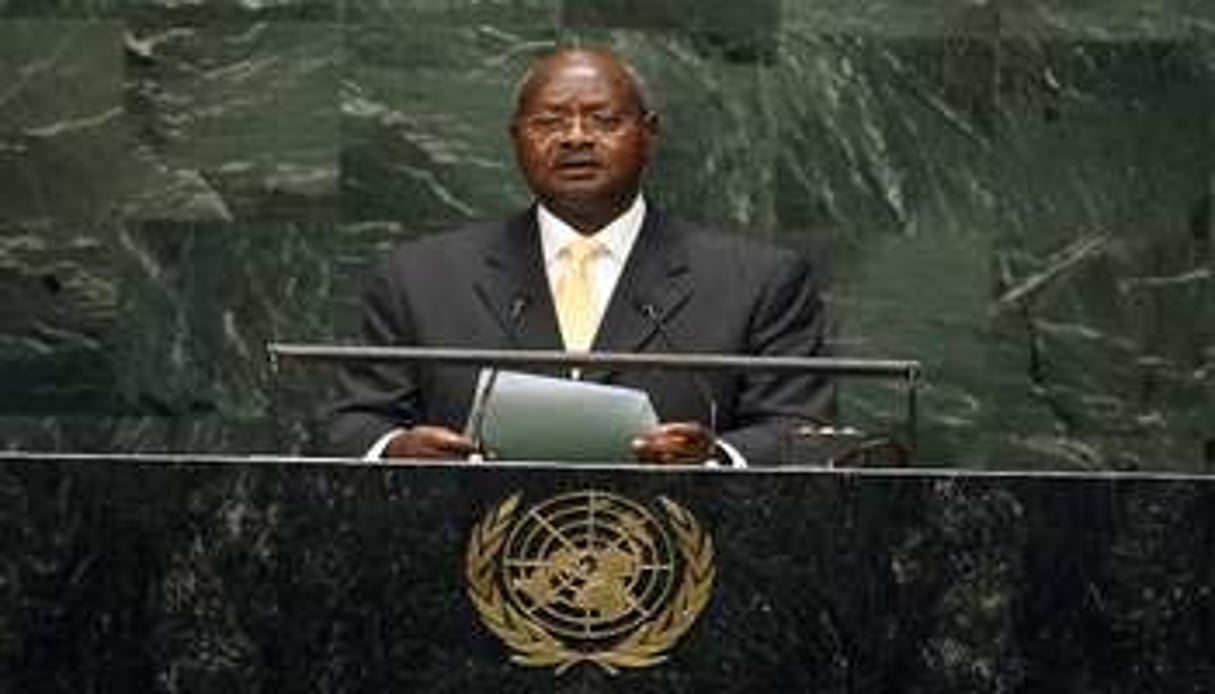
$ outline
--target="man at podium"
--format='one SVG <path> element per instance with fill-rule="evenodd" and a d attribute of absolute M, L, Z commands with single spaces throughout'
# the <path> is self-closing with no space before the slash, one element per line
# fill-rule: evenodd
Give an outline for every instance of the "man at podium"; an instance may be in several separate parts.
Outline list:
<path fill-rule="evenodd" d="M 815 276 L 808 262 L 793 252 L 683 222 L 649 205 L 642 191 L 643 174 L 659 139 L 660 121 L 635 70 L 615 54 L 595 49 L 560 49 L 538 60 L 520 82 L 510 129 L 517 165 L 534 195 L 534 203 L 510 220 L 476 224 L 398 246 L 366 289 L 363 323 L 365 339 L 374 345 L 634 352 L 693 352 L 816 357 L 823 350 L 824 316 Z M 714 459 L 739 465 L 777 462 L 791 426 L 823 416 L 831 391 L 823 376 L 648 371 L 586 372 L 583 377 L 647 390 L 661 423 L 632 442 L 632 454 L 642 462 L 688 464 Z M 376 458 L 465 458 L 477 447 L 462 431 L 472 401 L 476 375 L 468 368 L 357 364 L 344 370 L 330 435 L 339 452 Z"/>

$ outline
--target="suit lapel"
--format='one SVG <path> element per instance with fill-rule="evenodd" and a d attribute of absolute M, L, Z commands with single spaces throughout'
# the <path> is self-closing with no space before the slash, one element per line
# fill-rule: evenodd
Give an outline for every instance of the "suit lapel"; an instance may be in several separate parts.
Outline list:
<path fill-rule="evenodd" d="M 657 337 L 662 351 L 673 351 L 679 346 L 664 344 L 657 323 L 667 324 L 689 299 L 693 289 L 684 245 L 680 233 L 655 210 L 650 209 L 610 301 L 594 343 L 595 351 L 638 352 Z M 610 379 L 611 372 L 593 374 L 599 379 Z"/>
<path fill-rule="evenodd" d="M 661 351 L 676 351 L 679 346 L 665 343 L 657 324 L 667 325 L 690 298 L 693 288 L 682 234 L 651 207 L 607 308 L 593 345 L 594 351 L 639 352 L 657 338 Z M 502 328 L 507 346 L 520 349 L 561 350 L 563 346 L 544 264 L 534 207 L 511 219 L 485 250 L 483 274 L 474 281 L 476 294 Z M 588 379 L 611 380 L 616 372 L 606 370 L 585 373 Z"/>
<path fill-rule="evenodd" d="M 508 222 L 505 228 L 486 249 L 484 272 L 475 282 L 475 292 L 500 324 L 505 334 L 507 344 L 514 348 L 552 350 L 561 349 L 561 340 L 544 265 L 534 209 L 530 208 Z"/>

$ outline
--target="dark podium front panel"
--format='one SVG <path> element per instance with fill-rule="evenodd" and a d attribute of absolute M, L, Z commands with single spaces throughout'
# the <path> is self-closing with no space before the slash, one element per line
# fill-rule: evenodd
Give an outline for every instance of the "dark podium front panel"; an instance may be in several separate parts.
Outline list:
<path fill-rule="evenodd" d="M 514 465 L 390 467 L 332 461 L 44 458 L 9 455 L 0 467 L 0 691 L 9 692 L 769 692 L 1202 692 L 1215 682 L 1215 600 L 1212 580 L 1215 483 L 1199 478 L 973 474 L 807 470 L 735 471 Z"/>

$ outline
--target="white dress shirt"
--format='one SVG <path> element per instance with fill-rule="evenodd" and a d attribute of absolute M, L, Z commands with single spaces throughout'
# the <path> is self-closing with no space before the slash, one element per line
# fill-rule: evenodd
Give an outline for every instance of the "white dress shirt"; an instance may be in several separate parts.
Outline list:
<path fill-rule="evenodd" d="M 590 270 L 593 286 L 593 295 L 596 327 L 601 323 L 609 301 L 621 275 L 629 255 L 640 233 L 646 212 L 646 205 L 643 196 L 639 194 L 627 210 L 613 221 L 589 237 L 599 243 L 602 250 L 592 258 Z M 561 251 L 572 241 L 582 235 L 567 223 L 556 216 L 541 204 L 537 204 L 537 220 L 546 272 L 551 293 L 555 296 L 562 271 Z"/>

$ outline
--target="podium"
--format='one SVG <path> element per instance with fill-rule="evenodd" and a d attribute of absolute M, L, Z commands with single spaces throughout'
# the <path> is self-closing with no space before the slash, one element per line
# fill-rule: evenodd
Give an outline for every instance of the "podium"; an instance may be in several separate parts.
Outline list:
<path fill-rule="evenodd" d="M 8 453 L 1 467 L 0 690 L 18 692 L 916 692 L 1040 691 L 1063 692 L 1200 691 L 1215 680 L 1215 480 L 1180 476 L 975 473 L 943 470 L 679 469 L 608 465 L 486 464 L 381 465 L 341 460 L 167 456 L 51 456 Z"/>

